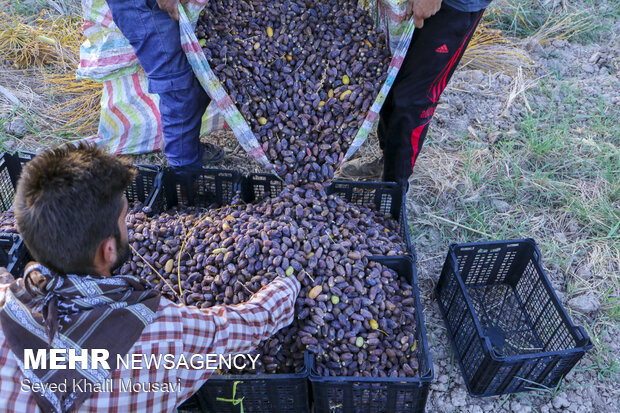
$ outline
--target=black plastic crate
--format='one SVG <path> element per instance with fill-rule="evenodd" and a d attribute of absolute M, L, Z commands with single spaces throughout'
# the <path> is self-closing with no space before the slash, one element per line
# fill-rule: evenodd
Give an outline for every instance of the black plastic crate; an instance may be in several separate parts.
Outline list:
<path fill-rule="evenodd" d="M 135 165 L 137 169 L 137 174 L 134 180 L 125 191 L 125 195 L 130 205 L 135 202 L 141 202 L 143 205 L 152 209 L 153 213 L 158 213 L 164 210 L 165 202 L 164 196 L 161 189 L 163 172 L 159 166 L 151 165 Z"/>
<path fill-rule="evenodd" d="M 164 201 L 163 196 L 160 191 L 162 171 L 160 167 L 149 165 L 136 165 L 138 172 L 135 179 L 130 186 L 126 189 L 125 194 L 130 204 L 138 201 L 151 208 L 155 212 L 163 211 Z M 12 207 L 15 195 L 16 186 L 23 167 L 28 162 L 33 159 L 36 154 L 27 152 L 17 152 L 13 154 L 3 153 L 0 157 L 0 213 L 5 212 Z M 3 252 L 0 256 L 0 267 L 6 265 L 8 270 L 16 277 L 21 276 L 25 265 L 31 258 L 24 243 L 19 234 L 10 234 L 0 234 L 0 242 Z"/>
<path fill-rule="evenodd" d="M 555 387 L 592 345 L 583 328 L 574 326 L 558 299 L 542 267 L 540 253 L 533 239 L 451 245 L 436 289 L 436 293 L 452 345 L 460 364 L 464 379 L 470 393 L 475 396 L 485 396 L 512 393 L 535 389 Z"/>
<path fill-rule="evenodd" d="M 390 213 L 395 220 L 399 223 L 399 233 L 404 242 L 407 251 L 413 255 L 415 255 L 413 247 L 410 238 L 406 210 L 405 195 L 402 190 L 402 187 L 395 183 L 389 182 L 363 182 L 341 181 L 334 181 L 326 190 L 327 195 L 334 194 L 354 204 L 362 206 L 366 206 L 370 204 L 374 204 L 377 210 L 383 213 Z"/>
<path fill-rule="evenodd" d="M 159 196 L 158 190 L 161 185 L 161 168 L 153 165 L 135 165 L 138 171 L 135 179 L 130 186 L 126 189 L 125 194 L 130 204 L 137 201 L 154 209 L 163 207 L 163 196 Z M 3 212 L 11 208 L 14 198 L 16 186 L 23 166 L 33 158 L 36 154 L 27 152 L 18 152 L 14 154 L 3 153 L 0 158 L 0 211 Z"/>
<path fill-rule="evenodd" d="M 373 204 L 378 212 L 389 213 L 399 224 L 399 233 L 405 244 L 405 250 L 415 256 L 414 251 L 410 238 L 405 205 L 405 195 L 398 183 L 386 182 L 366 182 L 344 181 L 334 181 L 325 189 L 328 195 L 334 194 L 355 205 L 366 206 Z M 279 195 L 286 185 L 276 175 L 255 173 L 245 178 L 243 184 L 243 198 L 245 202 L 252 202 L 268 197 L 274 197 Z"/>
<path fill-rule="evenodd" d="M 4 267 L 16 278 L 23 276 L 23 271 L 30 258 L 26 248 L 20 236 L 16 234 L 4 234 L 0 236 L 0 267 Z"/>
<path fill-rule="evenodd" d="M 182 403 L 178 406 L 176 412 L 179 413 L 194 413 L 202 410 L 200 407 L 199 401 L 195 395 L 192 395 Z"/>
<path fill-rule="evenodd" d="M 194 396 L 197 400 L 202 411 L 214 413 L 236 413 L 242 411 L 246 413 L 301 413 L 308 412 L 310 407 L 310 399 L 308 383 L 308 373 L 309 358 L 306 352 L 306 364 L 299 372 L 292 374 L 222 375 L 212 375 Z M 233 403 L 233 399 L 241 402 Z"/>
<path fill-rule="evenodd" d="M 371 259 L 391 268 L 413 286 L 415 304 L 416 336 L 418 347 L 419 376 L 415 377 L 375 378 L 371 377 L 333 377 L 319 376 L 316 370 L 311 366 L 309 376 L 311 384 L 315 413 L 364 413 L 383 412 L 387 413 L 424 412 L 427 400 L 430 384 L 433 379 L 433 370 L 432 359 L 429 352 L 428 343 L 417 283 L 417 273 L 414 259 L 410 256 L 391 256 L 389 257 L 372 257 Z"/>
<path fill-rule="evenodd" d="M 208 207 L 213 204 L 223 205 L 227 205 L 232 203 L 233 198 L 241 188 L 242 177 L 240 173 L 236 171 L 219 169 L 196 169 L 190 172 L 183 174 L 177 174 L 173 172 L 171 168 L 166 168 L 163 175 L 162 184 L 162 190 L 165 201 L 165 209 L 169 209 L 177 205 L 181 205 L 201 207 Z"/>
<path fill-rule="evenodd" d="M 0 156 L 0 212 L 4 212 L 11 208 L 12 206 L 15 194 L 15 190 L 23 165 L 32 159 L 36 155 L 32 153 L 22 152 L 18 152 L 14 154 L 5 153 Z"/>
<path fill-rule="evenodd" d="M 0 154 L 0 213 L 4 213 L 11 208 L 14 200 L 16 187 L 23 165 L 33 158 L 36 154 L 25 152 L 17 152 L 13 154 L 5 153 Z M 16 233 L 0 233 L 0 266 L 4 267 L 15 277 L 21 277 L 25 266 L 30 259 L 27 249 L 20 235 Z"/>

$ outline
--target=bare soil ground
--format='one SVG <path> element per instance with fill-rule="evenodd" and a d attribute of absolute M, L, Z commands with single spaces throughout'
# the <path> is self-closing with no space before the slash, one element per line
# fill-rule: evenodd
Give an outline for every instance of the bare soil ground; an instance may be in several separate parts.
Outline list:
<path fill-rule="evenodd" d="M 618 364 L 620 360 L 620 328 L 617 315 L 620 260 L 617 226 L 619 221 L 618 166 L 620 98 L 618 24 L 616 19 L 610 36 L 598 43 L 584 44 L 574 41 L 555 40 L 543 46 L 525 41 L 521 45 L 538 65 L 535 80 L 464 68 L 456 74 L 444 96 L 429 135 L 429 141 L 416 166 L 408 199 L 410 226 L 417 252 L 421 294 L 436 375 L 427 407 L 429 411 L 481 412 L 486 411 L 529 412 L 620 412 Z M 507 239 L 531 237 L 537 240 L 543 254 L 543 264 L 563 304 L 577 324 L 585 326 L 595 346 L 557 388 L 508 396 L 473 398 L 468 395 L 452 350 L 433 293 L 449 243 L 490 239 Z"/>
<path fill-rule="evenodd" d="M 620 412 L 620 124 L 620 25 L 617 1 L 589 0 L 579 6 L 589 12 L 591 20 L 574 23 L 588 28 L 568 41 L 553 33 L 548 42 L 536 37 L 535 29 L 526 30 L 536 15 L 527 8 L 535 1 L 522 1 L 522 11 L 511 14 L 504 11 L 494 25 L 520 36 L 513 47 L 533 62 L 529 70 L 519 71 L 500 63 L 511 56 L 487 54 L 488 59 L 500 62 L 499 70 L 481 67 L 476 61 L 464 61 L 443 95 L 412 178 L 407 201 L 409 225 L 417 254 L 420 289 L 435 373 L 426 410 L 433 412 Z M 519 238 L 534 237 L 542 252 L 543 264 L 559 297 L 575 323 L 585 327 L 595 346 L 557 388 L 506 396 L 475 398 L 468 395 L 433 294 L 449 243 Z M 1 70 L 0 83 L 24 104 L 17 110 L 10 98 L 0 92 L 0 144 L 3 150 L 34 149 L 62 144 L 72 136 L 52 132 L 63 122 L 49 115 L 46 108 L 63 97 L 42 93 L 37 71 Z M 219 131 L 204 138 L 227 148 L 227 159 L 218 167 L 236 169 L 244 173 L 261 171 L 257 165 L 251 164 L 229 131 Z M 359 156 L 370 161 L 380 153 L 373 135 L 359 152 Z M 136 162 L 166 163 L 161 153 L 135 157 Z M 566 10 L 566 1 L 540 1 L 552 12 Z M 515 6 L 515 1 L 505 0 L 501 7 Z M 498 10 L 488 11 L 493 19 Z"/>

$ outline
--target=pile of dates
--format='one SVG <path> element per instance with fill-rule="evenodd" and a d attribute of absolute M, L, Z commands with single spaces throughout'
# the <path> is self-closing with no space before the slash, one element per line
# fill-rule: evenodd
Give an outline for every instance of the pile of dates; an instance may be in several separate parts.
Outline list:
<path fill-rule="evenodd" d="M 366 11 L 357 8 L 357 0 L 336 0 L 246 1 L 224 0 L 209 2 L 198 21 L 196 32 L 210 65 L 259 140 L 265 152 L 287 184 L 300 184 L 310 182 L 325 182 L 333 179 L 334 171 L 361 125 L 387 75 L 390 58 L 384 35 L 374 27 L 373 21 Z"/>
<path fill-rule="evenodd" d="M 247 301 L 253 294 L 277 276 L 295 276 L 303 286 L 296 304 L 296 318 L 294 323 L 263 343 L 256 351 L 262 356 L 256 372 L 281 373 L 298 371 L 303 365 L 305 349 L 315 354 L 318 372 L 328 375 L 375 376 L 375 377 L 416 375 L 414 302 L 411 287 L 402 282 L 394 272 L 368 258 L 374 255 L 397 255 L 407 253 L 397 231 L 398 225 L 390 216 L 348 203 L 333 195 L 326 195 L 321 184 L 308 184 L 303 187 L 288 186 L 279 196 L 265 199 L 255 204 L 226 206 L 201 212 L 194 208 L 178 209 L 149 218 L 142 211 L 128 215 L 129 240 L 135 252 L 133 258 L 120 269 L 120 273 L 140 275 L 169 298 L 204 308 L 219 304 L 235 304 Z"/>
<path fill-rule="evenodd" d="M 414 377 L 418 372 L 415 312 L 413 289 L 408 285 L 392 270 L 364 256 L 356 260 L 344 258 L 346 265 L 351 265 L 352 271 L 341 276 L 320 276 L 313 279 L 303 278 L 302 289 L 296 303 L 296 318 L 292 325 L 283 329 L 260 346 L 256 352 L 261 355 L 257 373 L 290 373 L 300 370 L 304 350 L 314 354 L 316 371 L 323 376 L 402 377 Z"/>

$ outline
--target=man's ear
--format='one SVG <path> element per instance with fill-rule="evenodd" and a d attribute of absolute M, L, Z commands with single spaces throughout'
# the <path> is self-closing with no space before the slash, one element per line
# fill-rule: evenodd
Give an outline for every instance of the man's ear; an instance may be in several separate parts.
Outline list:
<path fill-rule="evenodd" d="M 111 266 L 115 263 L 117 259 L 118 253 L 116 246 L 116 242 L 114 237 L 109 237 L 100 243 L 95 256 L 95 260 L 94 265 L 98 272 L 102 275 L 109 275 Z"/>

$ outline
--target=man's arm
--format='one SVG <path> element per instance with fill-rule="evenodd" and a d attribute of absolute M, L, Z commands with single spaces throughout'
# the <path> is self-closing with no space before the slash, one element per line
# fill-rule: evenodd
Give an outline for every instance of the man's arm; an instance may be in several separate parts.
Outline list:
<path fill-rule="evenodd" d="M 157 5 L 158 3 L 159 8 L 169 13 L 170 17 L 177 21 L 179 20 L 178 9 L 179 0 L 157 0 Z M 183 5 L 185 2 L 184 0 Z"/>
<path fill-rule="evenodd" d="M 415 27 L 419 29 L 423 27 L 424 20 L 434 15 L 440 9 L 442 0 L 409 0 L 407 5 L 406 16 L 405 14 L 407 20 L 413 16 Z"/>
<path fill-rule="evenodd" d="M 230 306 L 222 305 L 201 309 L 183 307 L 182 312 L 184 332 L 184 352 L 193 354 L 200 353 L 212 353 L 223 354 L 247 352 L 257 347 L 261 341 L 269 338 L 282 328 L 289 325 L 294 320 L 294 305 L 301 287 L 296 277 L 277 278 L 257 292 L 245 303 Z"/>

